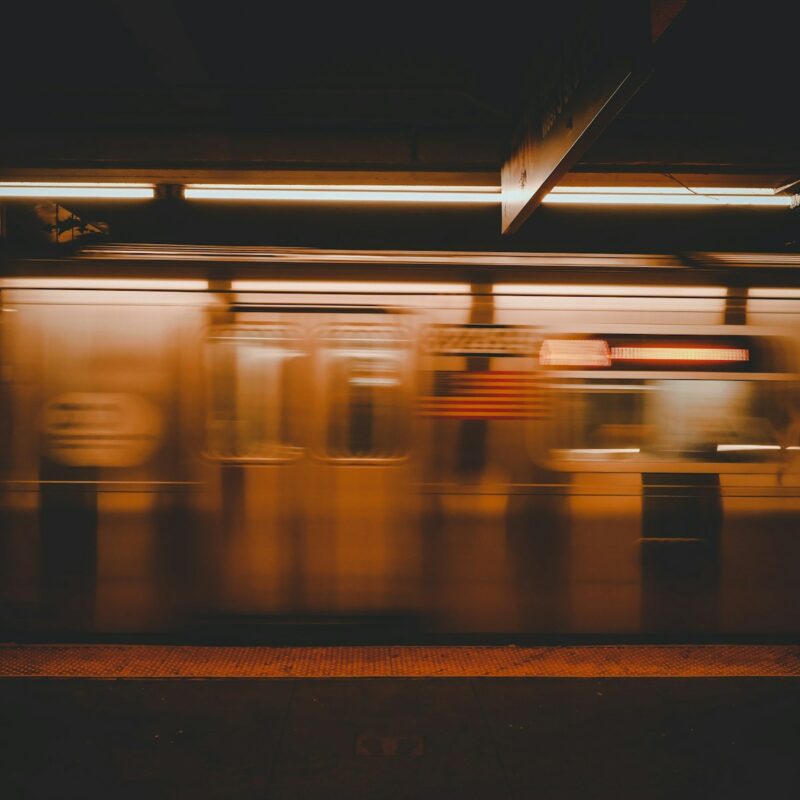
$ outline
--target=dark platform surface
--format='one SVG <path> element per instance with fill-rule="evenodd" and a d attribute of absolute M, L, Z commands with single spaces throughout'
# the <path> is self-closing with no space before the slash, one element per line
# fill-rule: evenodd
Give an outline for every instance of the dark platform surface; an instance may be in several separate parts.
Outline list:
<path fill-rule="evenodd" d="M 599 798 L 750 797 L 795 798 L 800 774 L 800 681 L 794 678 L 418 679 L 59 680 L 18 678 L 0 681 L 0 755 L 5 797 L 236 798 Z"/>
<path fill-rule="evenodd" d="M 118 644 L 0 644 L 0 678 L 71 678 L 102 679 L 213 678 L 217 679 L 300 678 L 590 678 L 651 677 L 674 678 L 715 677 L 800 677 L 800 646 L 783 644 L 647 644 L 528 646 L 504 645 L 453 646 L 383 645 L 295 646 L 209 646 Z"/>

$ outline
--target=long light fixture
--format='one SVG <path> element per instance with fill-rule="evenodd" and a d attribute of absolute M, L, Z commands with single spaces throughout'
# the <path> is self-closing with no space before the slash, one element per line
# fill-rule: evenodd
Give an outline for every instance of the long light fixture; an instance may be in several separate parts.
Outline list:
<path fill-rule="evenodd" d="M 543 203 L 552 204 L 639 205 L 722 206 L 758 206 L 791 207 L 793 203 L 793 197 L 789 195 L 775 194 L 773 189 L 766 187 L 649 187 L 601 186 L 557 186 L 543 198 Z"/>
<path fill-rule="evenodd" d="M 66 199 L 154 199 L 155 189 L 152 184 L 132 183 L 67 182 L 63 183 L 43 182 L 21 182 L 0 182 L 0 198 L 34 199 L 39 198 Z"/>
<path fill-rule="evenodd" d="M 192 200 L 363 203 L 499 204 L 503 201 L 499 186 L 328 184 L 187 184 L 183 191 L 184 198 Z M 557 186 L 542 199 L 545 204 L 719 206 L 749 206 L 792 207 L 795 196 L 775 193 L 770 187 L 707 187 Z M 56 199 L 154 199 L 156 186 L 149 183 L 0 181 L 0 198 L 19 199 L 51 198 Z"/>
<path fill-rule="evenodd" d="M 436 186 L 402 185 L 255 185 L 229 184 L 189 184 L 184 189 L 184 198 L 195 200 L 335 202 L 477 204 L 499 204 L 502 198 L 498 187 L 484 186 Z"/>
<path fill-rule="evenodd" d="M 430 186 L 410 185 L 288 184 L 255 185 L 235 184 L 189 184 L 184 189 L 184 198 L 193 200 L 250 201 L 400 203 L 441 203 L 498 204 L 502 202 L 502 194 L 498 186 Z M 793 202 L 792 196 L 776 194 L 770 187 L 703 187 L 557 186 L 542 201 L 549 204 L 609 204 L 735 206 L 761 206 L 790 207 Z"/>

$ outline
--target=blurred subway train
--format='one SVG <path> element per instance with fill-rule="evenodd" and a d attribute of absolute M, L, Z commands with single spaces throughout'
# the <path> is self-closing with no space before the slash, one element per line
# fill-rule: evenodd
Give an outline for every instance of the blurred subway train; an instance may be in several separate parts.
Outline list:
<path fill-rule="evenodd" d="M 280 625 L 401 625 L 424 634 L 796 635 L 800 630 L 800 256 L 754 254 L 624 255 L 329 251 L 132 245 L 88 247 L 67 257 L 5 258 L 0 279 L 1 412 L 0 621 L 4 636 L 137 634 L 271 629 Z"/>

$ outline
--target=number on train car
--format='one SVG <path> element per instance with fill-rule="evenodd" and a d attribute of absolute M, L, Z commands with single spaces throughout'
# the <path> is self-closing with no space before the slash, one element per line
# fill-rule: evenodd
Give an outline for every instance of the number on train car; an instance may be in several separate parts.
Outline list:
<path fill-rule="evenodd" d="M 533 329 L 526 326 L 485 324 L 465 324 L 463 325 L 433 325 L 429 327 L 423 339 L 425 351 L 432 355 L 491 357 L 529 357 L 534 355 L 536 344 Z"/>

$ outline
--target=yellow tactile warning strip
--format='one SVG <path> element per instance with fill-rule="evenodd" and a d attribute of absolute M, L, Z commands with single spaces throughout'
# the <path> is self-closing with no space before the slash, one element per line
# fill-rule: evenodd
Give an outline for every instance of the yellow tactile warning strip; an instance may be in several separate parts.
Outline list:
<path fill-rule="evenodd" d="M 353 646 L 331 647 L 238 647 L 138 645 L 0 645 L 0 678 L 29 677 L 121 679 L 168 678 L 358 678 L 559 677 L 589 678 L 606 677 L 761 677 L 800 676 L 800 646 L 744 645 L 645 645 L 528 647 L 506 646 Z"/>

